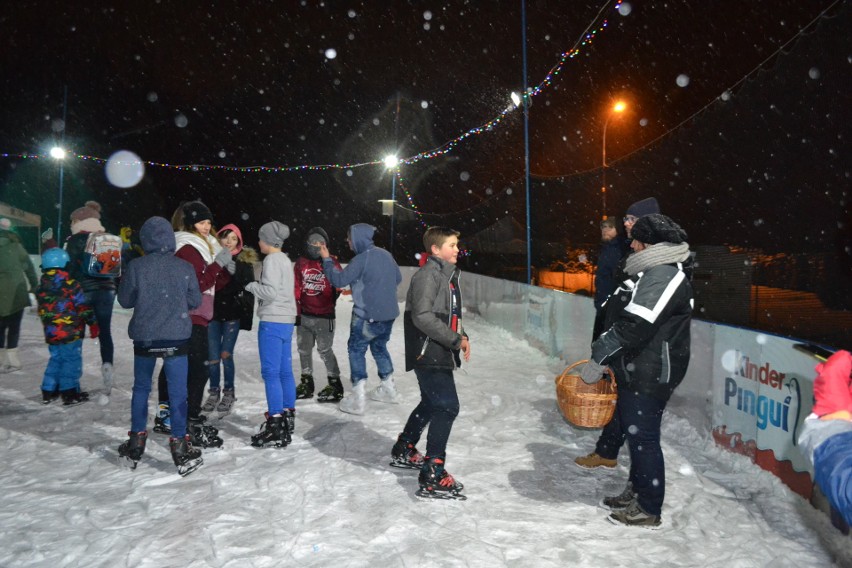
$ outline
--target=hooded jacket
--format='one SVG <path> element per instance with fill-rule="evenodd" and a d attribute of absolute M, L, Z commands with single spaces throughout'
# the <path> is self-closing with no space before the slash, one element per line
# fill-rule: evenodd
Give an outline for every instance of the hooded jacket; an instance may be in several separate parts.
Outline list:
<path fill-rule="evenodd" d="M 331 319 L 335 319 L 335 309 L 339 291 L 329 282 L 324 273 L 322 263 L 317 247 L 311 246 L 310 239 L 312 235 L 319 235 L 324 239 L 325 243 L 329 243 L 328 234 L 320 227 L 315 227 L 306 232 L 308 236 L 305 245 L 305 254 L 299 257 L 294 265 L 295 283 L 295 295 L 298 309 L 300 315 Z M 335 270 L 342 270 L 337 258 L 332 255 Z"/>
<path fill-rule="evenodd" d="M 462 338 L 467 336 L 463 328 L 460 315 L 454 332 L 451 326 L 452 316 L 452 287 L 456 288 L 461 300 L 461 292 L 459 286 L 460 270 L 454 265 L 431 255 L 424 265 L 412 277 L 407 295 L 404 316 L 404 328 L 406 372 L 416 368 L 454 369 L 461 366 L 459 352 Z M 455 312 L 461 314 L 461 304 Z"/>
<path fill-rule="evenodd" d="M 254 294 L 244 289 L 245 285 L 255 281 L 254 270 L 254 265 L 259 262 L 259 255 L 253 248 L 244 246 L 241 233 L 235 225 L 226 225 L 218 233 L 230 228 L 237 237 L 240 243 L 232 252 L 235 265 L 235 271 L 227 284 L 215 292 L 213 319 L 217 321 L 240 321 L 240 329 L 247 330 L 252 330 L 255 301 Z"/>
<path fill-rule="evenodd" d="M 399 315 L 399 307 L 396 295 L 397 288 L 402 279 L 400 269 L 389 252 L 374 245 L 373 238 L 376 229 L 371 225 L 361 223 L 350 226 L 349 238 L 356 255 L 344 269 L 337 268 L 332 258 L 323 259 L 323 269 L 326 276 L 335 288 L 350 286 L 354 305 L 353 312 L 357 317 L 372 321 L 394 321 Z"/>
<path fill-rule="evenodd" d="M 140 230 L 140 239 L 145 255 L 129 264 L 120 284 L 117 295 L 119 304 L 125 308 L 133 308 L 133 313 L 128 329 L 129 337 L 136 342 L 169 342 L 180 343 L 185 341 L 191 336 L 192 324 L 189 311 L 201 305 L 202 296 L 193 266 L 174 255 L 176 246 L 175 235 L 168 220 L 161 217 L 152 217 L 145 222 Z"/>
<path fill-rule="evenodd" d="M 17 313 L 30 305 L 28 290 L 35 290 L 38 285 L 38 279 L 31 261 L 18 236 L 14 232 L 6 230 L 0 230 L 0 318 Z"/>

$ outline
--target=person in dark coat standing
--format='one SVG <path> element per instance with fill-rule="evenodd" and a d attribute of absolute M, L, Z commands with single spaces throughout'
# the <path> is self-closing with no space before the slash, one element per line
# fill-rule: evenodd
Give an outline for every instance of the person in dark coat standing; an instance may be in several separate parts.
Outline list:
<path fill-rule="evenodd" d="M 626 438 L 631 456 L 630 474 L 626 488 L 620 495 L 604 498 L 603 505 L 613 511 L 609 518 L 612 522 L 634 526 L 659 526 L 665 492 L 665 466 L 660 442 L 662 414 L 670 397 L 685 376 L 690 356 L 690 331 L 693 297 L 691 282 L 691 258 L 685 230 L 661 213 L 642 216 L 632 228 L 632 254 L 626 259 L 625 270 L 629 278 L 615 290 L 607 303 L 605 331 L 592 345 L 592 356 L 579 374 L 587 384 L 599 381 L 608 366 L 613 371 L 618 387 L 618 401 L 613 419 L 622 435 L 610 449 L 616 453 Z"/>
<path fill-rule="evenodd" d="M 626 238 L 619 234 L 614 218 L 608 218 L 600 222 L 601 236 L 601 247 L 595 274 L 595 289 L 594 304 L 596 311 L 596 315 L 593 332 L 593 342 L 603 330 L 604 315 L 602 307 L 608 297 L 616 289 L 622 259 L 630 249 Z"/>

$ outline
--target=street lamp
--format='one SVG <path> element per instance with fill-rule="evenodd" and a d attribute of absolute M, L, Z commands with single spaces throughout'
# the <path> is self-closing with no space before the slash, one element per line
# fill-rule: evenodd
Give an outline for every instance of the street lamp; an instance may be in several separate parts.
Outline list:
<path fill-rule="evenodd" d="M 606 210 L 606 133 L 608 124 L 613 115 L 622 113 L 626 108 L 626 104 L 621 101 L 617 101 L 609 110 L 603 127 L 602 148 L 602 184 L 601 188 L 602 206 L 602 220 L 607 219 Z"/>
<path fill-rule="evenodd" d="M 399 165 L 399 158 L 395 155 L 389 155 L 384 158 L 385 167 L 391 172 L 392 180 L 392 194 L 390 200 L 380 200 L 382 203 L 384 215 L 390 216 L 390 229 L 389 252 L 393 255 L 394 235 L 394 215 L 393 208 L 396 202 L 395 195 L 395 189 L 396 175 L 395 171 Z"/>
<path fill-rule="evenodd" d="M 66 151 L 60 147 L 56 146 L 50 149 L 50 156 L 59 162 L 59 179 L 58 212 L 57 228 L 55 237 L 57 242 L 61 242 L 62 211 L 63 207 L 63 194 L 64 160 L 66 156 Z"/>

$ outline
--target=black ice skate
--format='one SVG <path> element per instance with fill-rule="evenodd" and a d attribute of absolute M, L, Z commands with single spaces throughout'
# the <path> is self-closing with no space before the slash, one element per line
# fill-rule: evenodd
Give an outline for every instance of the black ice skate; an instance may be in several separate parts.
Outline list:
<path fill-rule="evenodd" d="M 283 415 L 284 420 L 288 433 L 292 436 L 294 432 L 295 428 L 295 409 L 286 409 Z"/>
<path fill-rule="evenodd" d="M 119 456 L 125 459 L 127 467 L 131 469 L 135 469 L 145 450 L 147 435 L 147 431 L 135 432 L 128 432 L 128 440 L 121 444 L 118 449 Z"/>
<path fill-rule="evenodd" d="M 170 417 L 170 409 L 169 402 L 163 402 L 158 404 L 158 411 L 155 417 L 153 430 L 158 433 L 167 434 L 171 434 Z"/>
<path fill-rule="evenodd" d="M 289 427 L 285 421 L 284 416 L 269 416 L 266 421 L 261 426 L 258 434 L 253 435 L 251 439 L 251 445 L 258 448 L 269 447 L 283 448 L 290 444 L 291 438 Z"/>
<path fill-rule="evenodd" d="M 59 399 L 60 395 L 59 391 L 48 391 L 42 390 L 42 404 L 49 404 L 55 400 Z"/>
<path fill-rule="evenodd" d="M 301 374 L 300 384 L 296 388 L 296 399 L 308 399 L 313 398 L 315 389 L 313 377 L 309 374 Z"/>
<path fill-rule="evenodd" d="M 344 392 L 342 384 L 339 377 L 334 377 L 328 376 L 328 385 L 319 392 L 317 396 L 317 401 L 321 403 L 327 403 L 338 402 L 343 399 Z"/>
<path fill-rule="evenodd" d="M 201 450 L 192 446 L 189 434 L 183 438 L 170 438 L 170 448 L 174 463 L 177 467 L 179 475 L 182 477 L 188 475 L 200 467 L 203 463 L 203 459 L 201 456 Z"/>
<path fill-rule="evenodd" d="M 392 449 L 392 460 L 389 465 L 395 467 L 405 469 L 421 469 L 424 462 L 424 456 L 418 451 L 414 445 L 402 439 L 401 434 Z"/>
<path fill-rule="evenodd" d="M 195 417 L 190 417 L 187 421 L 187 429 L 188 435 L 192 444 L 204 448 L 218 448 L 222 446 L 223 442 L 222 438 L 218 436 L 218 429 L 212 426 L 205 424 L 206 417 L 201 415 Z"/>
<path fill-rule="evenodd" d="M 455 480 L 444 468 L 444 460 L 437 458 L 429 458 L 427 457 L 419 476 L 420 489 L 415 494 L 419 497 L 434 499 L 449 499 L 464 500 L 468 497 L 460 493 L 463 489 L 463 485 Z"/>
<path fill-rule="evenodd" d="M 61 396 L 63 401 L 63 405 L 68 406 L 77 405 L 89 401 L 89 394 L 86 392 L 81 392 L 76 389 L 70 389 L 61 392 Z"/>

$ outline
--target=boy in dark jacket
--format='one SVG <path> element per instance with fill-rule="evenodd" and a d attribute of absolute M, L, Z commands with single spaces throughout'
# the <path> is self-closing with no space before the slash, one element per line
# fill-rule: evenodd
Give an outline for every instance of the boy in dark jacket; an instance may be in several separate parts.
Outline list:
<path fill-rule="evenodd" d="M 171 430 L 170 447 L 173 459 L 180 475 L 191 473 L 203 463 L 200 450 L 192 447 L 187 430 L 187 385 L 189 340 L 193 330 L 189 312 L 201 305 L 202 297 L 193 266 L 189 263 L 174 256 L 176 245 L 175 235 L 168 220 L 161 217 L 151 217 L 143 225 L 140 231 L 141 243 L 146 254 L 129 265 L 118 290 L 118 300 L 121 307 L 134 309 L 127 333 L 134 343 L 134 383 L 131 404 L 131 429 L 128 433 L 129 439 L 119 447 L 119 455 L 126 458 L 133 469 L 144 453 L 147 436 L 148 401 L 152 384 L 152 378 L 157 358 L 162 358 L 168 386 L 171 416 Z"/>
<path fill-rule="evenodd" d="M 318 396 L 318 402 L 337 402 L 343 398 L 343 389 L 340 379 L 340 371 L 336 357 L 332 349 L 335 327 L 335 307 L 339 292 L 328 280 L 323 271 L 318 243 L 328 244 L 328 234 L 320 227 L 315 227 L 308 230 L 305 255 L 299 257 L 294 265 L 295 279 L 295 296 L 301 324 L 297 327 L 297 345 L 300 357 L 301 369 L 301 380 L 297 388 L 297 399 L 312 398 L 314 393 L 313 362 L 313 348 L 316 343 L 317 351 L 327 370 L 328 385 L 321 390 Z M 343 270 L 336 258 L 331 256 L 335 270 Z"/>
<path fill-rule="evenodd" d="M 431 256 L 412 278 L 406 300 L 404 323 L 406 371 L 414 370 L 421 392 L 421 401 L 410 415 L 404 428 L 392 450 L 392 466 L 406 468 L 420 469 L 418 496 L 434 498 L 465 498 L 459 493 L 463 488 L 444 468 L 447 441 L 455 418 L 459 411 L 459 403 L 452 371 L 461 365 L 460 352 L 468 362 L 471 354 L 468 337 L 462 326 L 462 304 L 459 284 L 460 272 L 456 266 L 458 254 L 458 232 L 444 227 L 430 227 L 423 236 L 424 247 L 431 251 Z M 429 428 L 426 456 L 421 456 L 415 446 L 428 424 Z"/>
<path fill-rule="evenodd" d="M 67 268 L 70 259 L 66 251 L 58 248 L 51 248 L 42 255 L 42 275 L 37 291 L 38 313 L 44 327 L 45 338 L 50 352 L 50 358 L 44 374 L 42 385 L 43 403 L 48 404 L 61 395 L 64 405 L 75 405 L 89 400 L 88 393 L 80 391 L 80 378 L 82 374 L 82 340 L 88 323 L 92 339 L 98 337 L 99 331 L 94 312 L 86 302 L 83 290 L 79 283 L 70 277 Z"/>

